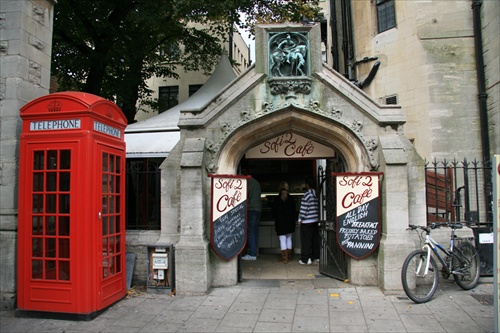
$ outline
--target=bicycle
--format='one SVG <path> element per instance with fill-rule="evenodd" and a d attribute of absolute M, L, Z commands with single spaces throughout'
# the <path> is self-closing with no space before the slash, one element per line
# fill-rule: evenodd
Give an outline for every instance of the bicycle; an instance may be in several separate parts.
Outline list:
<path fill-rule="evenodd" d="M 431 229 L 441 228 L 440 224 L 433 223 L 429 226 L 422 226 L 410 225 L 407 230 L 423 230 L 418 234 L 423 245 L 421 250 L 416 250 L 408 255 L 403 264 L 401 275 L 403 288 L 407 296 L 416 303 L 424 303 L 430 300 L 436 292 L 439 278 L 439 271 L 434 257 L 436 257 L 442 265 L 442 274 L 445 279 L 452 275 L 456 283 L 464 290 L 469 290 L 475 287 L 479 280 L 480 274 L 480 258 L 477 250 L 470 242 L 463 242 L 456 246 L 454 242 L 461 239 L 455 235 L 455 230 L 463 227 L 462 223 L 448 223 L 442 224 L 451 228 L 450 248 L 447 250 L 430 236 Z"/>

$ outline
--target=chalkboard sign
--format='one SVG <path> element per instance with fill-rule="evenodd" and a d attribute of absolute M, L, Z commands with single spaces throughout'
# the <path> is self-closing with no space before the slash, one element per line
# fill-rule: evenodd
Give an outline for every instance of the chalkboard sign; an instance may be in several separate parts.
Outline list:
<path fill-rule="evenodd" d="M 212 178 L 212 201 L 210 242 L 213 249 L 218 256 L 228 261 L 236 257 L 244 248 L 246 244 L 247 236 L 247 176 L 219 175 L 210 175 Z"/>
<path fill-rule="evenodd" d="M 332 173 L 336 178 L 336 199 L 337 203 L 336 208 L 336 224 L 337 240 L 342 250 L 355 259 L 361 259 L 373 253 L 378 247 L 380 240 L 380 177 L 383 173 Z"/>

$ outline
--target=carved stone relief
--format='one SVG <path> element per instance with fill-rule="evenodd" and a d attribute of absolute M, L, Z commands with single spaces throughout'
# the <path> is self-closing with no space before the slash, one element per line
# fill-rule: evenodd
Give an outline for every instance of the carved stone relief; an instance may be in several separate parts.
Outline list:
<path fill-rule="evenodd" d="M 37 62 L 30 61 L 29 64 L 29 81 L 32 83 L 39 85 L 41 84 L 41 72 L 42 68 L 40 64 L 36 63 Z"/>
<path fill-rule="evenodd" d="M 300 77 L 309 76 L 309 62 L 308 55 L 309 51 L 308 34 L 307 32 L 283 32 L 279 33 L 269 33 L 269 77 Z"/>
<path fill-rule="evenodd" d="M 333 120 L 344 127 L 349 128 L 364 146 L 369 157 L 370 167 L 374 170 L 378 170 L 378 154 L 376 153 L 378 146 L 378 139 L 375 137 L 365 138 L 363 134 L 363 123 L 359 120 L 350 120 L 345 118 L 342 111 L 334 108 L 328 111 L 321 109 L 319 101 L 312 101 L 306 106 L 297 104 L 293 99 L 285 102 L 279 105 L 275 105 L 271 102 L 264 102 L 261 109 L 255 112 L 249 109 L 240 111 L 240 121 L 233 123 L 224 122 L 221 128 L 221 134 L 217 143 L 209 139 L 206 144 L 207 156 L 208 161 L 205 165 L 208 172 L 216 173 L 216 157 L 225 140 L 235 131 L 247 123 L 270 113 L 290 107 L 294 107 L 315 113 Z"/>
<path fill-rule="evenodd" d="M 296 93 L 309 94 L 311 91 L 311 86 L 312 80 L 307 78 L 283 79 L 276 78 L 272 78 L 268 80 L 270 86 L 270 90 L 271 94 L 276 95 L 281 94 L 285 94 L 288 96 L 292 96 Z"/>
<path fill-rule="evenodd" d="M 33 6 L 33 16 L 34 20 L 40 23 L 40 24 L 44 25 L 45 17 L 45 12 L 44 8 Z"/>

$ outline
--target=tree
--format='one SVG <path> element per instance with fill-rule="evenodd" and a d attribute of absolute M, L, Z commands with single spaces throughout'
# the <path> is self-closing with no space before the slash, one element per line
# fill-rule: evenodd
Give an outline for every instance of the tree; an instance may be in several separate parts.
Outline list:
<path fill-rule="evenodd" d="M 182 65 L 185 70 L 202 70 L 207 73 L 213 68 L 221 54 L 221 41 L 226 39 L 234 24 L 251 31 L 255 22 L 297 21 L 302 17 L 313 18 L 317 12 L 317 1 L 253 0 L 124 0 L 61 0 L 56 3 L 55 8 L 52 60 L 52 75 L 56 77 L 61 91 L 68 90 L 82 91 L 95 94 L 114 101 L 120 106 L 130 123 L 134 122 L 137 100 L 151 96 L 152 92 L 146 85 L 146 80 L 153 76 L 164 77 L 176 77 L 175 68 Z M 246 20 L 240 22 L 240 12 L 245 14 Z"/>

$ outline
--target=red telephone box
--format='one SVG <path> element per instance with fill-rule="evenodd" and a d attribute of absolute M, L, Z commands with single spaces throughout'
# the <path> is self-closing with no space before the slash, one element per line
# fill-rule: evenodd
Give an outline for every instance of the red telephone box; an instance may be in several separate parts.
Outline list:
<path fill-rule="evenodd" d="M 17 313 L 21 315 L 31 313 L 75 314 L 82 319 L 92 319 L 103 309 L 124 297 L 126 293 L 125 208 L 125 152 L 124 132 L 127 122 L 122 112 L 114 103 L 92 94 L 77 92 L 64 92 L 51 94 L 34 100 L 21 109 L 20 114 L 23 122 L 20 146 L 18 237 L 18 286 Z"/>

